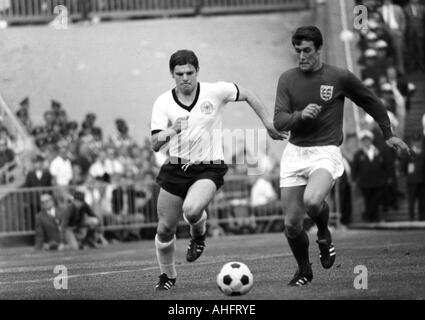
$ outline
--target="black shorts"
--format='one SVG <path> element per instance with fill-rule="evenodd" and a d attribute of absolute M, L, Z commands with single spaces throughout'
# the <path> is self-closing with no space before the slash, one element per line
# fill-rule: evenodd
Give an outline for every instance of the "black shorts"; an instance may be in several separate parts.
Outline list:
<path fill-rule="evenodd" d="M 172 194 L 180 197 L 184 199 L 186 196 L 189 189 L 197 180 L 208 179 L 214 182 L 217 188 L 217 190 L 222 187 L 224 180 L 223 178 L 229 168 L 223 162 L 219 163 L 214 162 L 210 164 L 203 163 L 190 165 L 186 170 L 186 171 L 182 168 L 183 164 L 174 164 L 167 161 L 161 168 L 156 180 L 160 187 Z"/>

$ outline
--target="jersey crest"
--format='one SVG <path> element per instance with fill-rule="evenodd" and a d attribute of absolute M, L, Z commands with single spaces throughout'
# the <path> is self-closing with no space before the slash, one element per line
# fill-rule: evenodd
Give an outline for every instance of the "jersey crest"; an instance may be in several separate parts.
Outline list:
<path fill-rule="evenodd" d="M 212 114 L 214 110 L 213 104 L 209 101 L 206 101 L 202 103 L 200 108 L 202 113 L 206 115 Z"/>
<path fill-rule="evenodd" d="M 320 96 L 322 100 L 327 101 L 331 100 L 333 96 L 333 94 L 334 86 L 322 85 L 321 84 L 320 91 Z"/>

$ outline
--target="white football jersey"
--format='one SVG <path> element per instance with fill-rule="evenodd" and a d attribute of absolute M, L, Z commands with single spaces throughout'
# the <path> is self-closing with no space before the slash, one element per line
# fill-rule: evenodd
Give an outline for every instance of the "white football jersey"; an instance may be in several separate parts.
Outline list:
<path fill-rule="evenodd" d="M 174 89 L 168 91 L 159 96 L 154 104 L 152 112 L 151 128 L 152 134 L 169 128 L 178 118 L 189 116 L 187 129 L 182 131 L 171 139 L 168 146 L 170 157 L 175 157 L 180 158 L 194 162 L 199 162 L 220 160 L 224 160 L 223 148 L 222 125 L 222 119 L 224 107 L 229 101 L 237 101 L 239 96 L 239 90 L 236 84 L 225 82 L 210 83 L 198 82 L 197 93 L 194 101 L 191 106 L 185 106 L 178 99 Z"/>

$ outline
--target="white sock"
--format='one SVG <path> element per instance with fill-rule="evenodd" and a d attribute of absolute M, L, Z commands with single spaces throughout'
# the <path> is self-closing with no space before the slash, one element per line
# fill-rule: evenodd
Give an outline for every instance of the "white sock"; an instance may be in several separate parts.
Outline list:
<path fill-rule="evenodd" d="M 200 219 L 196 222 L 194 223 L 190 223 L 184 215 L 183 216 L 185 221 L 189 223 L 190 225 L 190 233 L 193 238 L 204 235 L 206 232 L 206 228 L 207 214 L 205 210 L 204 210 L 202 214 Z"/>
<path fill-rule="evenodd" d="M 163 273 L 167 274 L 168 277 L 172 279 L 176 278 L 177 275 L 175 265 L 175 259 L 174 255 L 176 247 L 176 236 L 169 242 L 165 243 L 161 243 L 158 239 L 158 235 L 156 235 L 155 238 L 156 253 L 158 262 L 160 267 L 161 274 Z"/>

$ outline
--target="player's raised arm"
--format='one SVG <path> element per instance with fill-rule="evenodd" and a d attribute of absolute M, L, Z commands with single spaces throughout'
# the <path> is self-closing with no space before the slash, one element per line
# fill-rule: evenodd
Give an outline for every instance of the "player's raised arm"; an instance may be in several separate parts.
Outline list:
<path fill-rule="evenodd" d="M 399 138 L 394 136 L 391 127 L 391 123 L 385 107 L 381 101 L 373 92 L 363 85 L 361 81 L 353 74 L 347 70 L 347 75 L 345 79 L 344 88 L 346 96 L 363 109 L 377 122 L 381 129 L 385 140 L 388 146 L 403 154 L 410 154 L 410 148 Z"/>
<path fill-rule="evenodd" d="M 256 113 L 261 120 L 268 132 L 271 138 L 275 140 L 283 140 L 288 138 L 288 133 L 283 131 L 279 132 L 274 126 L 271 117 L 268 112 L 262 101 L 251 91 L 243 87 L 239 87 L 239 97 L 238 101 L 246 101 L 250 106 Z"/>

